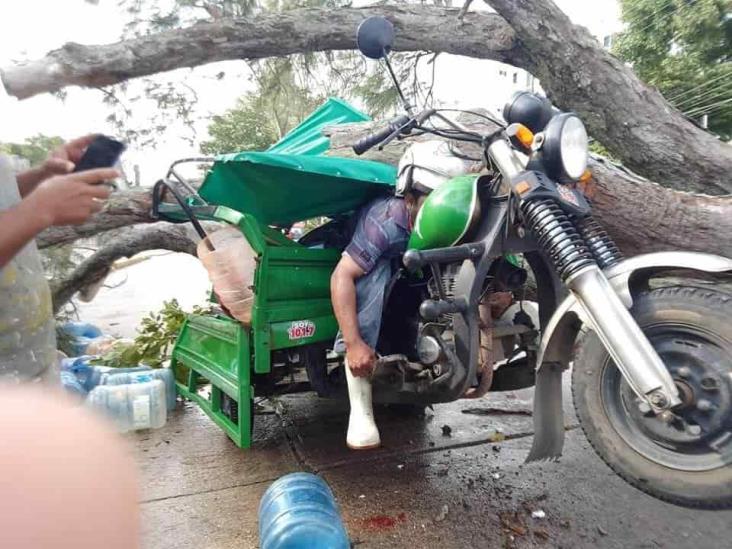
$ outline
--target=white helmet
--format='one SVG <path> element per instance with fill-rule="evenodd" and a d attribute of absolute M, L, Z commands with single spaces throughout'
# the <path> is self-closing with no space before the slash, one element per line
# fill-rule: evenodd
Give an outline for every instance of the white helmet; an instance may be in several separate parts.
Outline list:
<path fill-rule="evenodd" d="M 411 145 L 401 158 L 398 167 L 398 176 L 395 193 L 398 196 L 403 196 L 408 192 L 412 190 L 428 194 L 446 181 L 456 176 L 470 172 L 474 162 L 459 157 L 452 151 L 448 142 L 444 141 L 433 140 L 433 141 L 418 142 Z"/>

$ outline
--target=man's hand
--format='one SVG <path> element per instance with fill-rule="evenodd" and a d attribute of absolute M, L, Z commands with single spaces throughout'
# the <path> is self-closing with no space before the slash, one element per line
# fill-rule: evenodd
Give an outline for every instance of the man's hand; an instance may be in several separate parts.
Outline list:
<path fill-rule="evenodd" d="M 119 173 L 115 169 L 107 168 L 100 168 L 72 174 L 55 176 L 48 179 L 41 183 L 25 200 L 30 212 L 40 220 L 44 226 L 81 224 L 85 222 L 89 217 L 103 208 L 104 202 L 110 195 L 110 188 L 99 184 L 118 177 Z"/>
<path fill-rule="evenodd" d="M 348 366 L 355 377 L 366 377 L 370 376 L 373 370 L 376 359 L 375 351 L 363 341 L 347 345 L 346 352 L 346 357 Z"/>
<path fill-rule="evenodd" d="M 41 167 L 42 172 L 48 177 L 55 175 L 62 175 L 71 173 L 82 157 L 87 148 L 99 134 L 90 134 L 70 141 L 62 145 L 51 152 L 46 160 Z"/>

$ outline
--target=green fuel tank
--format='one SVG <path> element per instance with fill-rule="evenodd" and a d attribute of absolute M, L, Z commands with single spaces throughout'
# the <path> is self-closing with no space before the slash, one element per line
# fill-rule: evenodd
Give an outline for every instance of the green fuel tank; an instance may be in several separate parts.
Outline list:
<path fill-rule="evenodd" d="M 423 204 L 417 216 L 408 244 L 408 249 L 421 250 L 454 246 L 466 235 L 474 220 L 479 217 L 480 204 L 478 200 L 478 180 L 480 176 L 476 174 L 458 176 L 447 181 L 429 195 Z"/>

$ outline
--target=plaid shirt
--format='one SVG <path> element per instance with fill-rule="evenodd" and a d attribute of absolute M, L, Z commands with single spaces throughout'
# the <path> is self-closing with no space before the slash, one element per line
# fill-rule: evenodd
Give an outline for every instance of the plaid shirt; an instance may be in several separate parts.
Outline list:
<path fill-rule="evenodd" d="M 344 252 L 359 265 L 365 274 L 356 281 L 358 325 L 361 337 L 371 347 L 375 349 L 378 339 L 384 302 L 384 292 L 392 275 L 392 260 L 399 257 L 405 250 L 410 233 L 406 205 L 403 199 L 395 197 L 382 197 L 374 200 L 363 207 L 358 213 L 358 221 L 351 241 Z M 345 345 L 339 332 L 334 347 L 335 352 L 345 352 Z"/>

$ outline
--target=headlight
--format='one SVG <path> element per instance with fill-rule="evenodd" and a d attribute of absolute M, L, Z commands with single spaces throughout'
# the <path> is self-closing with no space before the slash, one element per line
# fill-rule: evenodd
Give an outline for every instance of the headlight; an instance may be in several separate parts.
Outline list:
<path fill-rule="evenodd" d="M 588 149 L 588 137 L 583 122 L 573 113 L 563 113 L 551 119 L 546 128 L 543 149 L 544 162 L 549 175 L 561 181 L 578 180 L 587 169 Z"/>

